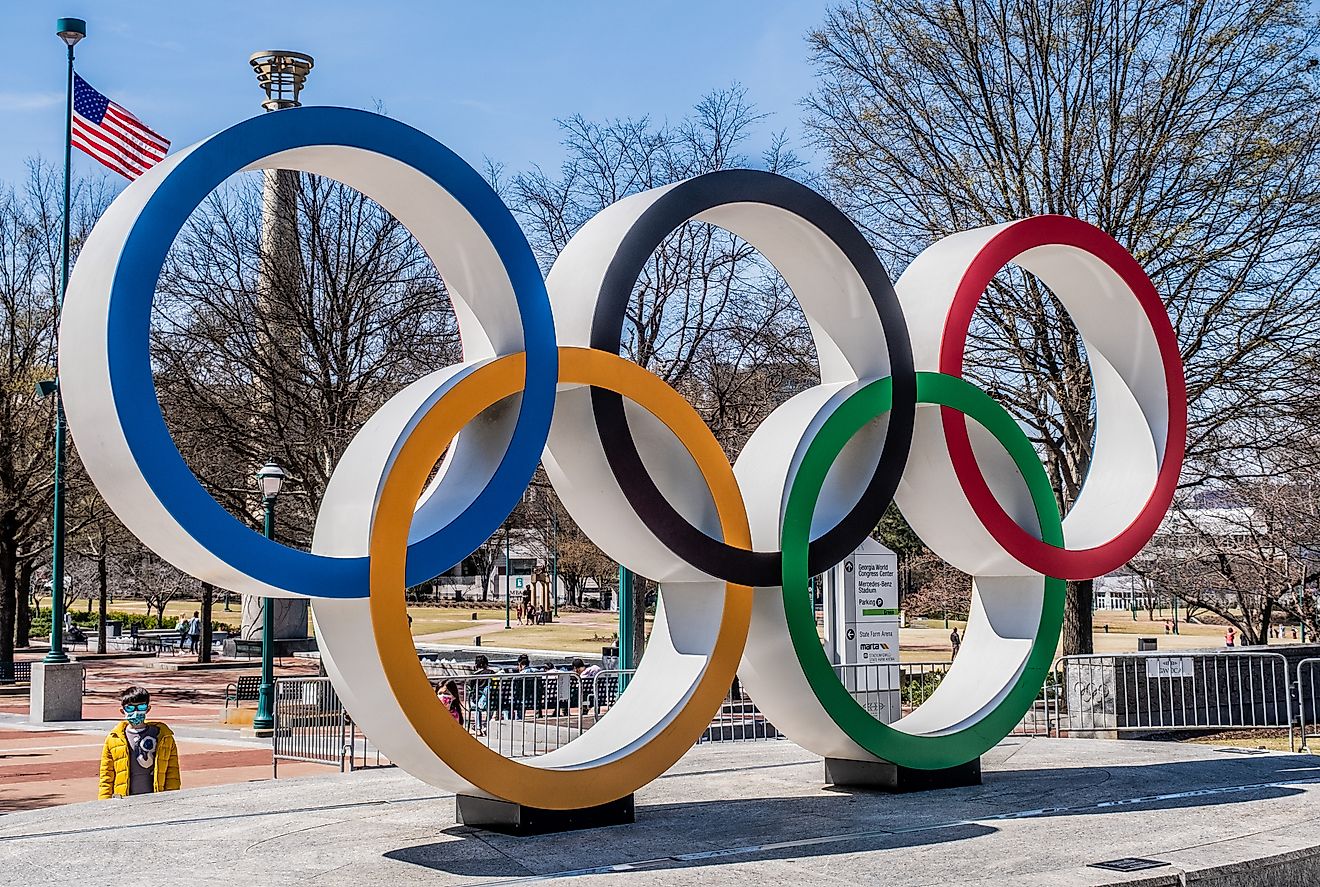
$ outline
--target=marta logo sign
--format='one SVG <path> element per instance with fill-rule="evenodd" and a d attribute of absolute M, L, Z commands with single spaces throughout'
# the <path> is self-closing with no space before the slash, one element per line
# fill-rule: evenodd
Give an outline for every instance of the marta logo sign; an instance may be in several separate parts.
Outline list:
<path fill-rule="evenodd" d="M 69 422 L 88 472 L 123 522 L 163 557 L 196 577 L 246 594 L 311 597 L 323 660 L 352 716 L 394 762 L 435 785 L 554 810 L 596 805 L 625 796 L 669 768 L 707 728 L 737 672 L 767 716 L 794 741 L 822 755 L 936 768 L 970 761 L 1009 732 L 1035 699 L 1053 654 L 1062 618 L 1065 580 L 1098 576 L 1129 560 L 1150 537 L 1171 501 L 1184 449 L 1186 402 L 1179 353 L 1162 303 L 1139 265 L 1110 236 L 1075 218 L 1038 217 L 955 234 L 929 247 L 894 285 L 858 229 L 824 197 L 796 181 L 752 170 L 718 172 L 626 197 L 584 224 L 544 279 L 512 214 L 478 173 L 444 146 L 402 123 L 360 111 L 304 107 L 248 120 L 167 158 L 126 188 L 96 225 L 73 272 L 60 338 L 60 372 Z M 378 201 L 413 232 L 446 279 L 463 335 L 464 361 L 419 379 L 386 403 L 353 440 L 328 485 L 309 553 L 267 541 L 228 514 L 199 486 L 169 437 L 154 391 L 148 342 L 151 300 L 166 251 L 191 211 L 233 172 L 275 166 L 336 178 Z M 661 583 L 662 596 L 646 658 L 629 691 L 588 734 L 535 760 L 507 760 L 470 736 L 444 711 L 413 652 L 403 590 L 459 563 L 501 525 L 541 462 L 573 519 L 611 558 Z M 750 242 L 784 275 L 812 325 L 822 382 L 775 409 L 732 465 L 692 406 L 659 378 L 618 355 L 626 305 L 640 271 L 663 238 L 693 218 L 721 226 Z M 890 726 L 876 720 L 839 683 L 817 636 L 808 580 L 846 557 L 875 526 L 892 496 L 927 545 L 975 580 L 969 630 L 957 661 L 930 700 Z M 990 279 L 1009 262 L 1037 275 L 1065 305 L 1087 344 L 1097 402 L 1096 448 L 1085 486 L 1064 520 L 1031 443 L 1002 406 L 961 377 L 969 321 Z M 428 485 L 431 468 L 448 447 L 439 478 Z"/>

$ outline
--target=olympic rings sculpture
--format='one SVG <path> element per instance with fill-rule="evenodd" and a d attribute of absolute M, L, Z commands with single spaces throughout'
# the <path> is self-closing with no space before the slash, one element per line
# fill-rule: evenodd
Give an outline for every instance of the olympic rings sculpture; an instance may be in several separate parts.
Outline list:
<path fill-rule="evenodd" d="M 84 465 L 114 511 L 143 541 L 184 572 L 241 593 L 311 598 L 323 660 L 348 710 L 391 760 L 432 785 L 547 809 L 590 807 L 623 797 L 667 770 L 707 728 L 736 672 L 770 720 L 796 743 L 825 756 L 939 769 L 972 760 L 1008 733 L 1035 699 L 1053 655 L 1063 614 L 1064 580 L 1097 576 L 1128 561 L 1150 537 L 1171 501 L 1185 448 L 1186 394 L 1175 334 L 1155 289 L 1135 260 L 1109 236 L 1082 221 L 1049 215 L 953 234 L 923 251 L 894 286 L 857 227 L 821 195 L 790 179 L 748 170 L 717 172 L 628 197 L 600 212 L 572 238 L 544 280 L 512 213 L 477 172 L 437 141 L 397 121 L 356 110 L 304 107 L 246 120 L 164 160 L 124 190 L 98 223 L 77 261 L 65 303 L 59 357 L 65 409 Z M 266 541 L 225 511 L 201 487 L 172 443 L 155 396 L 148 346 L 150 308 L 166 251 L 192 210 L 231 173 L 260 168 L 294 169 L 338 179 L 376 200 L 411 230 L 444 276 L 461 327 L 464 361 L 420 378 L 388 401 L 364 426 L 340 460 L 320 507 L 311 553 Z M 662 594 L 646 656 L 631 688 L 596 726 L 565 746 L 533 760 L 508 760 L 471 737 L 441 707 L 414 653 L 403 590 L 459 563 L 503 523 L 541 462 L 572 518 L 610 557 L 661 584 Z M 657 377 L 618 355 L 624 309 L 643 264 L 667 234 L 694 218 L 747 239 L 780 272 L 803 307 L 815 340 L 822 382 L 777 407 L 750 439 L 732 467 L 691 404 Z M 969 629 L 959 658 L 930 700 L 891 726 L 872 719 L 838 681 L 821 647 L 807 589 L 808 578 L 844 558 L 872 530 L 892 497 L 927 546 L 975 579 Z M 1039 277 L 1064 304 L 1084 339 L 1095 387 L 1097 425 L 1092 466 L 1074 506 L 1062 517 L 1033 446 L 1005 409 L 961 377 L 969 321 L 989 281 L 1010 262 Z"/>

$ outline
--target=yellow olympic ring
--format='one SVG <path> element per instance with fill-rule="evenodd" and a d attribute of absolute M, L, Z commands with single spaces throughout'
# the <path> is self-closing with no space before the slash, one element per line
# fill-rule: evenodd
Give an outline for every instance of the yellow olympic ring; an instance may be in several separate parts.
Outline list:
<path fill-rule="evenodd" d="M 402 711 L 424 742 L 460 776 L 491 795 L 531 807 L 565 810 L 603 804 L 625 796 L 654 779 L 679 760 L 709 726 L 735 676 L 750 624 L 752 589 L 727 583 L 722 616 L 713 650 L 699 682 L 680 714 L 658 733 L 621 757 L 579 769 L 554 769 L 507 759 L 469 735 L 440 703 L 415 653 L 406 617 L 404 557 L 413 511 L 436 461 L 460 430 L 488 407 L 521 391 L 526 370 L 522 352 L 498 358 L 472 372 L 432 405 L 403 444 L 382 487 L 370 539 L 370 614 L 379 660 Z M 655 375 L 622 357 L 595 349 L 562 347 L 559 356 L 559 384 L 592 385 L 614 391 L 648 410 L 674 433 L 696 463 L 712 495 L 727 544 L 750 550 L 749 518 L 731 468 L 717 440 L 689 402 Z"/>

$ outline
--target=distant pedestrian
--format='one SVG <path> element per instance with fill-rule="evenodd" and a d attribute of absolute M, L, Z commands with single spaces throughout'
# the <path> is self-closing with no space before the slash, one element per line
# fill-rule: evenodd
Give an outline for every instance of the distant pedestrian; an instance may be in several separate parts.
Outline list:
<path fill-rule="evenodd" d="M 180 651 L 184 650 L 187 644 L 190 622 L 185 614 L 180 615 L 176 624 L 176 630 L 179 637 L 178 648 Z M 164 624 L 160 627 L 164 628 Z"/>
<path fill-rule="evenodd" d="M 1170 620 L 1165 619 L 1164 624 L 1164 634 L 1167 635 L 1171 634 L 1171 625 Z"/>
<path fill-rule="evenodd" d="M 440 701 L 444 704 L 453 718 L 461 727 L 464 723 L 462 707 L 462 701 L 457 683 L 452 679 L 446 681 L 439 696 Z"/>
<path fill-rule="evenodd" d="M 164 722 L 146 720 L 151 705 L 149 692 L 140 686 L 131 686 L 120 694 L 121 707 L 124 717 L 106 738 L 101 759 L 98 796 L 101 800 L 127 796 L 178 790 L 181 784 L 178 754 L 172 731 Z"/>
<path fill-rule="evenodd" d="M 512 720 L 521 720 L 525 718 L 526 711 L 534 696 L 534 688 L 533 683 L 540 678 L 526 674 L 530 667 L 529 657 L 525 654 L 519 654 L 515 672 L 507 679 L 511 685 L 511 692 L 507 697 L 507 719 Z"/>
<path fill-rule="evenodd" d="M 594 664 L 589 666 L 580 658 L 574 658 L 571 665 L 572 671 L 577 675 L 579 683 L 579 695 L 580 705 L 585 706 L 589 704 L 594 705 L 596 688 L 596 678 L 602 670 L 600 666 Z"/>
<path fill-rule="evenodd" d="M 199 649 L 202 625 L 199 612 L 195 611 L 189 625 L 190 652 L 197 653 Z"/>
<path fill-rule="evenodd" d="M 1296 640 L 1298 639 L 1298 631 L 1296 627 L 1291 630 L 1291 639 Z"/>
<path fill-rule="evenodd" d="M 951 649 L 951 659 L 955 659 L 959 652 L 962 640 L 959 634 L 958 630 L 955 625 L 950 635 Z"/>
<path fill-rule="evenodd" d="M 489 719 L 492 684 L 491 679 L 472 681 L 469 685 L 470 689 L 469 710 L 475 723 L 477 736 L 486 735 L 486 724 Z M 496 673 L 489 666 L 488 658 L 483 654 L 479 654 L 475 657 L 473 675 L 478 676 L 492 675 Z"/>
<path fill-rule="evenodd" d="M 1231 648 L 1235 646 L 1236 635 L 1234 629 L 1231 627 L 1226 631 L 1225 640 L 1226 647 Z"/>

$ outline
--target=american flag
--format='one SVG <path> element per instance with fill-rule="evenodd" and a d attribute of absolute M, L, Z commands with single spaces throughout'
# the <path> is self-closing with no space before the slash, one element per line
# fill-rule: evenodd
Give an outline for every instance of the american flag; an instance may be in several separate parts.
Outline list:
<path fill-rule="evenodd" d="M 71 144 L 132 181 L 165 157 L 171 142 L 146 126 L 132 114 L 91 87 L 80 76 L 75 75 Z"/>

